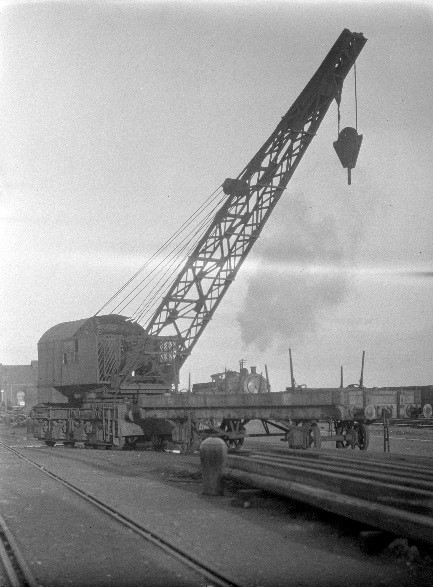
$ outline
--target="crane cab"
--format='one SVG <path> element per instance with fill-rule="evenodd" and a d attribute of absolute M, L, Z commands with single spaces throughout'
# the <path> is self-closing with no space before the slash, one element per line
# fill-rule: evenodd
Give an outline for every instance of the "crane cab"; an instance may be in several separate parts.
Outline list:
<path fill-rule="evenodd" d="M 109 385 L 113 374 L 117 374 L 122 367 L 128 347 L 132 345 L 144 331 L 141 326 L 128 320 L 125 316 L 117 315 L 107 315 L 58 324 L 46 331 L 38 343 L 39 378 L 38 383 L 39 388 L 52 387 L 67 396 L 71 396 L 78 392 L 88 392 L 104 385 Z"/>

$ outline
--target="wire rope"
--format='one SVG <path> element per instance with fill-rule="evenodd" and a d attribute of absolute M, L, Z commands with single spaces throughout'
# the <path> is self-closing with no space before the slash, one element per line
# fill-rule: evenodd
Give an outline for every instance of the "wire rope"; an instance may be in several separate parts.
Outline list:
<path fill-rule="evenodd" d="M 135 311 L 133 316 L 136 321 L 142 320 L 144 316 L 150 314 L 152 304 L 157 300 L 160 304 L 160 292 L 165 291 L 165 287 L 173 277 L 173 265 L 176 270 L 185 262 L 197 245 L 202 235 L 204 227 L 208 226 L 213 217 L 213 213 L 220 207 L 220 201 L 216 205 L 195 229 L 195 232 L 187 242 L 183 244 L 182 248 L 177 252 L 177 256 L 173 258 L 161 275 L 159 280 L 147 294 Z M 145 288 L 143 288 L 133 297 L 137 297 Z M 169 277 L 163 281 L 169 272 Z M 187 239 L 185 238 L 179 246 Z"/>
<path fill-rule="evenodd" d="M 123 291 L 124 291 L 127 286 L 131 284 L 134 280 L 144 269 L 148 267 L 151 263 L 157 256 L 160 253 L 169 246 L 182 231 L 190 224 L 195 215 L 197 215 L 200 211 L 200 209 L 189 218 L 190 222 L 186 221 L 178 231 L 163 245 L 156 251 L 140 269 L 131 279 L 115 294 L 110 299 L 104 307 L 105 307 Z M 145 278 L 146 279 L 158 268 L 154 268 Z M 126 299 L 132 293 L 130 292 L 124 299 Z"/>
<path fill-rule="evenodd" d="M 173 246 L 164 258 L 138 283 L 112 308 L 110 313 L 121 312 L 127 307 L 145 290 L 154 285 L 145 298 L 134 311 L 134 317 L 138 314 L 142 315 L 141 309 L 154 301 L 149 299 L 150 295 L 156 291 L 155 296 L 161 291 L 173 274 L 173 268 L 177 269 L 185 261 L 186 255 L 180 256 L 190 247 L 192 242 L 195 246 L 198 241 L 197 236 L 201 237 L 204 226 L 208 225 L 214 214 L 226 197 L 218 188 L 189 218 L 174 234 L 146 263 L 103 307 L 104 308 L 130 286 L 145 267 L 155 260 L 158 254 L 164 250 L 184 233 L 187 228 L 192 228 L 187 234 L 183 236 L 182 240 Z M 170 271 L 170 278 L 164 282 L 158 290 L 158 286 Z M 207 211 L 206 216 L 199 218 L 212 204 L 212 209 Z M 154 281 L 158 280 L 155 286 Z"/>
<path fill-rule="evenodd" d="M 355 101 L 355 119 L 356 124 L 355 126 L 357 132 L 358 130 L 358 112 L 357 93 L 357 77 L 356 66 L 356 62 L 355 60 L 354 67 L 354 81 Z"/>
<path fill-rule="evenodd" d="M 179 256 L 179 253 L 183 252 L 197 233 L 201 232 L 202 226 L 208 222 L 212 215 L 215 209 L 219 207 L 220 203 L 218 203 L 208 214 L 200 223 L 196 228 L 192 238 L 189 238 L 190 237 L 189 233 L 163 260 L 161 260 L 157 267 L 154 268 L 151 273 L 158 269 L 161 266 L 163 266 L 168 263 L 171 255 L 175 254 L 175 253 Z M 122 300 L 118 304 L 112 311 L 113 312 L 118 309 L 121 304 L 125 302 L 130 295 L 142 284 L 146 281 L 146 277 Z M 144 290 L 146 286 L 143 287 L 132 299 L 128 301 L 125 305 L 120 311 L 122 311 L 130 303 Z M 187 243 L 177 252 L 175 251 L 188 239 Z M 179 262 L 178 266 L 183 261 L 185 257 L 182 257 Z M 172 262 L 169 266 L 170 269 L 173 264 L 173 261 L 177 258 L 174 258 Z M 164 272 L 164 276 L 167 273 L 168 269 Z M 154 276 L 150 282 L 156 277 Z M 154 291 L 155 287 L 151 290 Z"/>
<path fill-rule="evenodd" d="M 183 262 L 188 258 L 197 245 L 197 244 L 203 233 L 203 226 L 212 218 L 212 214 L 209 214 L 209 218 L 203 220 L 200 226 L 197 227 L 194 236 L 197 237 L 194 241 L 192 237 L 181 249 L 180 253 L 187 252 L 181 257 L 177 257 L 176 269 L 178 269 Z M 145 298 L 137 309 L 136 314 L 140 309 L 140 313 L 136 319 L 141 320 L 146 315 L 150 313 L 150 308 L 153 302 L 157 299 L 159 305 L 160 299 L 159 292 L 165 290 L 165 287 L 172 277 L 173 273 L 171 270 L 170 276 L 164 281 L 159 289 L 151 299 L 150 295 L 156 290 L 156 286 L 148 293 L 147 298 Z M 162 281 L 169 271 L 174 263 L 172 263 L 165 271 L 158 283 Z M 219 204 L 215 207 L 215 208 L 219 207 Z M 190 245 L 188 250 L 188 245 Z"/>
<path fill-rule="evenodd" d="M 183 233 L 188 229 L 207 208 L 213 204 L 215 200 L 221 193 L 221 185 L 201 204 L 198 209 L 189 216 L 168 240 L 160 247 L 157 250 L 123 286 L 113 294 L 109 300 L 95 313 L 95 316 L 99 314 L 135 281 L 139 275 L 164 251 Z M 116 310 L 121 303 L 131 295 L 130 291 L 116 306 Z M 145 277 L 143 281 L 147 279 L 157 268 L 155 268 Z M 141 284 L 139 284 L 131 291 L 133 291 Z M 114 309 L 109 313 L 114 313 Z"/>
<path fill-rule="evenodd" d="M 166 290 L 166 286 L 172 279 L 174 271 L 171 271 L 171 265 L 161 277 L 157 285 L 161 284 L 159 289 L 155 292 L 156 287 L 156 286 L 149 292 L 147 298 L 145 298 L 135 312 L 134 317 L 136 321 L 140 321 L 152 313 L 155 306 L 155 300 L 159 305 L 161 297 L 160 293 Z M 195 244 L 187 251 L 186 255 L 176 258 L 177 262 L 174 269 L 177 271 L 182 264 L 188 257 L 195 247 Z M 162 283 L 162 281 L 170 271 L 170 275 Z M 186 249 L 187 245 L 186 244 L 182 251 Z M 154 292 L 156 293 L 151 297 Z M 176 277 L 177 279 L 177 272 Z"/>
<path fill-rule="evenodd" d="M 168 240 L 161 246 L 123 286 L 111 296 L 111 297 L 95 314 L 95 316 L 99 314 L 123 291 L 130 285 L 139 274 L 145 270 L 154 259 L 158 255 L 168 247 L 203 211 L 215 198 L 215 196 L 221 189 L 220 185 L 203 203 L 195 212 L 190 215 Z"/>

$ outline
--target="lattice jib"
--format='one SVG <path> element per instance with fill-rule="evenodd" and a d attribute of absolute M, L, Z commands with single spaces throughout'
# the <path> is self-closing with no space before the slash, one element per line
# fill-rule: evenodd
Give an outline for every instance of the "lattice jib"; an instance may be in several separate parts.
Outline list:
<path fill-rule="evenodd" d="M 339 38 L 315 74 L 269 138 L 236 180 L 226 180 L 234 183 L 237 187 L 227 191 L 228 197 L 198 244 L 149 323 L 146 332 L 151 335 L 165 334 L 168 328 L 175 331 L 180 337 L 180 347 L 185 351 L 179 365 L 183 362 L 197 341 L 264 226 L 315 134 L 333 99 L 339 100 L 343 82 L 366 41 L 362 35 L 345 30 Z"/>

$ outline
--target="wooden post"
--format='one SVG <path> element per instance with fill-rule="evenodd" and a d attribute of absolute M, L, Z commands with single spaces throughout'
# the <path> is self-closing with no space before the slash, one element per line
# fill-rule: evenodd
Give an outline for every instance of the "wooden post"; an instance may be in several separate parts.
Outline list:
<path fill-rule="evenodd" d="M 292 391 L 296 390 L 295 389 L 295 381 L 294 377 L 293 368 L 292 357 L 291 350 L 289 347 L 289 354 L 290 366 L 291 384 Z"/>
<path fill-rule="evenodd" d="M 200 458 L 202 474 L 203 494 L 213 496 L 223 495 L 223 482 L 222 478 L 224 465 L 227 452 L 227 446 L 221 438 L 211 437 L 204 440 L 200 447 Z"/>
<path fill-rule="evenodd" d="M 388 414 L 386 409 L 383 409 L 382 412 L 383 423 L 384 443 L 384 452 L 390 452 L 389 428 L 389 421 Z"/>
<path fill-rule="evenodd" d="M 344 387 L 343 380 L 343 366 L 341 366 L 340 379 L 340 388 L 343 388 Z"/>
<path fill-rule="evenodd" d="M 265 371 L 267 386 L 267 392 L 270 392 L 271 390 L 271 388 L 269 378 L 267 365 L 265 363 Z"/>
<path fill-rule="evenodd" d="M 363 351 L 362 356 L 362 360 L 361 373 L 359 383 L 360 388 L 362 391 L 363 405 L 364 410 L 367 406 L 367 402 L 366 393 L 364 389 L 364 367 L 365 355 L 365 351 Z"/>
<path fill-rule="evenodd" d="M 362 359 L 361 374 L 359 384 L 360 382 L 360 388 L 363 388 L 364 386 L 363 382 L 364 380 L 364 367 L 365 355 L 365 351 L 363 351 L 362 355 Z"/>

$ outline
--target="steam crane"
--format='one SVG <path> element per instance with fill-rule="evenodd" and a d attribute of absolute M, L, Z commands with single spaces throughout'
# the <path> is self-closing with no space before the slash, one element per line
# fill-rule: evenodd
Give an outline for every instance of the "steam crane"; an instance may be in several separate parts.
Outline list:
<path fill-rule="evenodd" d="M 85 410 L 91 410 L 95 421 L 116 421 L 121 405 L 140 405 L 139 397 L 171 392 L 177 386 L 179 370 L 191 352 L 261 232 L 318 129 L 332 101 L 340 102 L 343 82 L 366 42 L 362 33 L 353 33 L 345 28 L 316 72 L 267 140 L 237 177 L 225 179 L 221 187 L 227 197 L 148 322 L 144 327 L 120 314 L 96 315 L 90 319 L 60 324 L 47 331 L 39 341 L 40 399 L 51 399 L 47 390 L 54 388 L 75 408 L 80 410 L 80 423 L 65 423 L 60 416 L 41 416 L 38 437 L 52 443 L 64 433 L 69 440 L 95 436 L 95 428 L 87 418 Z M 143 421 L 130 416 L 135 435 L 143 435 Z M 132 435 L 123 422 L 123 436 Z M 109 417 L 103 414 L 104 409 L 112 410 Z"/>
<path fill-rule="evenodd" d="M 366 42 L 364 36 L 345 29 L 340 36 L 319 68 L 268 139 L 236 179 L 226 179 L 222 186 L 228 197 L 165 296 L 145 329 L 145 334 L 116 381 L 118 387 L 138 366 L 149 337 L 160 336 L 168 333 L 177 338 L 176 371 L 182 366 L 210 320 L 267 221 L 319 127 L 333 99 L 340 100 L 344 80 Z"/>

